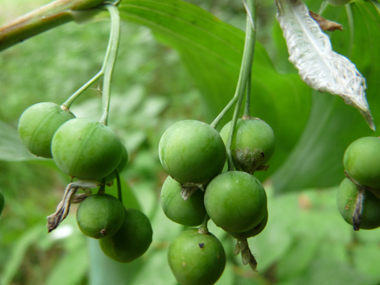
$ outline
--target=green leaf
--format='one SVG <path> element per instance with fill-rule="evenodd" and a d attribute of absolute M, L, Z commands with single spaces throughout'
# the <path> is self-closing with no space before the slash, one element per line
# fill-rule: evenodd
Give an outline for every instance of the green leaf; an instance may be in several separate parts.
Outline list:
<path fill-rule="evenodd" d="M 310 266 L 311 261 L 312 261 L 320 243 L 320 240 L 316 239 L 294 239 L 292 245 L 286 254 L 282 256 L 278 264 L 277 271 L 277 277 L 281 280 L 288 280 L 298 276 Z"/>
<path fill-rule="evenodd" d="M 88 250 L 86 244 L 80 244 L 80 246 L 72 249 L 62 256 L 58 263 L 55 265 L 47 278 L 45 284 L 50 285 L 56 285 L 79 284 L 87 272 L 89 267 Z"/>
<path fill-rule="evenodd" d="M 0 283 L 5 285 L 10 284 L 13 279 L 17 273 L 19 268 L 28 249 L 31 245 L 38 242 L 42 238 L 46 235 L 46 229 L 39 224 L 34 227 L 28 230 L 17 240 L 13 244 L 11 253 L 7 260 L 7 262 L 4 266 L 0 280 Z"/>
<path fill-rule="evenodd" d="M 133 281 L 136 276 L 144 267 L 144 263 L 140 258 L 131 263 L 125 264 L 115 261 L 104 255 L 99 245 L 98 240 L 93 239 L 89 238 L 88 241 L 89 243 L 90 261 L 89 284 L 93 285 L 114 284 L 133 284 Z"/>
<path fill-rule="evenodd" d="M 353 259 L 355 266 L 359 272 L 363 273 L 364 275 L 369 276 L 376 278 L 376 283 L 380 282 L 380 273 L 378 269 L 378 265 L 380 261 L 380 252 L 378 244 L 372 243 L 374 244 L 359 245 L 354 247 L 352 251 L 353 255 Z M 367 257 L 371 256 L 371 258 Z"/>
<path fill-rule="evenodd" d="M 347 264 L 343 264 L 335 260 L 328 257 L 322 258 L 316 258 L 312 263 L 308 269 L 307 273 L 303 275 L 298 277 L 297 279 L 293 279 L 291 284 L 301 285 L 302 284 L 317 285 L 324 284 L 345 285 L 355 285 L 362 284 L 360 285 L 376 284 L 375 279 L 363 274 L 361 274 L 351 266 Z"/>
<path fill-rule="evenodd" d="M 4 122 L 0 120 L 0 160 L 9 161 L 18 161 L 33 160 L 40 159 L 30 153 L 22 143 L 20 138 L 16 129 Z"/>

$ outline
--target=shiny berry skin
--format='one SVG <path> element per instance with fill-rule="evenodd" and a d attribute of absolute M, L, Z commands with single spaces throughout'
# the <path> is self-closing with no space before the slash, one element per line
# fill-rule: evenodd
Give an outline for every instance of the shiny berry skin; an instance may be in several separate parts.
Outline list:
<path fill-rule="evenodd" d="M 337 194 L 337 204 L 339 211 L 346 222 L 351 225 L 353 224 L 352 219 L 354 212 L 356 200 L 358 195 L 358 191 L 356 185 L 349 180 L 350 179 L 345 178 L 340 185 Z M 380 227 L 380 199 L 376 198 L 371 192 L 367 190 L 364 194 L 363 210 L 361 218 L 360 229 L 372 229 Z"/>
<path fill-rule="evenodd" d="M 116 169 L 118 172 L 119 175 L 124 169 L 127 164 L 128 160 L 128 153 L 124 145 L 122 143 L 122 148 L 121 157 L 120 161 Z M 113 171 L 108 175 L 107 175 L 105 179 L 106 183 L 110 183 L 111 182 L 116 178 L 115 172 Z"/>
<path fill-rule="evenodd" d="M 203 201 L 204 196 L 204 192 L 199 189 L 190 196 L 186 201 L 182 198 L 181 193 L 181 185 L 176 181 L 169 176 L 168 176 L 163 185 L 161 191 L 161 206 L 166 216 L 171 220 L 177 223 L 187 226 L 196 226 L 201 224 L 205 218 L 206 212 Z"/>
<path fill-rule="evenodd" d="M 46 158 L 52 158 L 51 149 L 51 145 L 52 137 L 60 126 L 67 121 L 76 117 L 71 113 L 62 109 L 58 104 L 50 102 L 43 102 L 32 105 L 23 112 L 19 120 L 18 127 L 18 132 L 23 143 L 29 150 L 32 154 Z"/>
<path fill-rule="evenodd" d="M 267 210 L 266 214 L 262 220 L 255 226 L 251 229 L 245 232 L 239 233 L 230 233 L 234 238 L 239 239 L 245 239 L 256 236 L 262 232 L 266 226 L 268 221 L 268 212 Z"/>
<path fill-rule="evenodd" d="M 76 215 L 78 226 L 83 233 L 88 236 L 93 238 L 98 239 L 114 235 L 120 228 L 124 220 L 125 213 L 123 204 L 118 199 L 111 195 L 107 194 L 96 194 L 88 197 L 83 201 L 81 202 Z"/>
<path fill-rule="evenodd" d="M 344 154 L 343 164 L 346 171 L 351 177 L 362 185 L 375 189 L 380 189 L 380 138 L 376 137 L 362 137 L 351 143 L 346 150 Z"/>
<path fill-rule="evenodd" d="M 160 140 L 159 145 L 159 156 L 163 169 L 179 183 L 196 183 L 201 184 L 206 183 L 221 172 L 225 163 L 226 157 L 226 152 L 224 144 L 218 132 L 208 124 L 194 120 L 186 120 L 177 122 L 165 131 Z"/>
<path fill-rule="evenodd" d="M 175 238 L 169 247 L 168 256 L 169 265 L 177 281 L 182 285 L 191 285 L 195 284 L 200 285 L 210 285 L 215 283 L 221 276 L 224 270 L 226 262 L 226 256 L 222 245 L 218 239 L 211 233 L 204 234 L 198 233 L 198 229 L 188 229 Z"/>
<path fill-rule="evenodd" d="M 216 225 L 231 233 L 239 233 L 247 231 L 256 226 L 264 217 L 267 211 L 267 198 L 265 190 L 259 180 L 252 175 L 245 172 L 237 171 L 227 171 L 214 178 L 207 186 L 205 193 L 204 201 L 207 213 Z"/>
<path fill-rule="evenodd" d="M 133 261 L 145 253 L 148 249 L 152 241 L 152 237 L 153 233 L 150 221 L 142 212 L 136 209 L 126 209 L 123 224 L 117 233 L 110 237 L 106 237 L 99 240 L 100 246 L 105 255 L 121 263 L 128 263 Z"/>
<path fill-rule="evenodd" d="M 104 125 L 86 118 L 77 118 L 67 122 L 60 127 L 55 134 L 52 141 L 52 150 L 53 158 L 58 168 L 70 176 L 83 180 L 98 181 L 112 172 L 118 165 L 121 159 L 122 146 L 120 141 L 114 132 L 108 127 Z"/>
<path fill-rule="evenodd" d="M 235 133 L 231 146 L 232 155 L 235 163 L 245 172 L 252 173 L 260 167 L 267 163 L 274 153 L 275 147 L 275 136 L 271 127 L 264 121 L 258 118 L 247 118 L 243 119 L 239 119 L 236 126 Z M 222 129 L 220 133 L 224 143 L 226 143 L 229 135 L 232 122 L 228 122 Z"/>

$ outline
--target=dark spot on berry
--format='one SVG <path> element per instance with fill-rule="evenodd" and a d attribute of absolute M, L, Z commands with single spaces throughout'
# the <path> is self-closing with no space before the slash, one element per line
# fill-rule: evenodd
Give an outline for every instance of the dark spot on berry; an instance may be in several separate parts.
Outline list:
<path fill-rule="evenodd" d="M 262 153 L 260 153 L 263 158 L 265 157 L 265 155 L 263 151 L 260 152 Z"/>

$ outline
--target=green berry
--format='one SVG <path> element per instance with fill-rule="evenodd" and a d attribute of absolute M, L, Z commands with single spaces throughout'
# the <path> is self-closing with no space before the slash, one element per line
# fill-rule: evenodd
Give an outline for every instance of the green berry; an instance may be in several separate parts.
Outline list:
<path fill-rule="evenodd" d="M 122 143 L 122 148 L 121 157 L 120 161 L 116 169 L 119 175 L 122 171 L 123 171 L 128 161 L 128 153 L 124 145 Z M 113 171 L 108 175 L 107 175 L 105 179 L 107 184 L 113 181 L 116 177 L 115 172 Z"/>
<path fill-rule="evenodd" d="M 345 178 L 340 185 L 337 194 L 337 205 L 340 212 L 343 218 L 348 224 L 353 225 L 352 217 L 354 213 L 358 192 L 356 185 L 349 180 L 350 179 Z M 376 198 L 370 191 L 365 191 L 364 196 L 363 209 L 361 218 L 360 229 L 372 229 L 380 227 L 380 199 Z"/>
<path fill-rule="evenodd" d="M 218 239 L 211 233 L 204 234 L 198 233 L 198 229 L 189 229 L 180 234 L 170 245 L 168 253 L 168 257 L 169 265 L 177 281 L 182 285 L 191 285 L 195 284 L 200 285 L 210 285 L 215 283 L 219 279 L 223 272 L 225 267 L 226 261 L 225 253 L 223 247 Z"/>
<path fill-rule="evenodd" d="M 194 120 L 184 120 L 176 123 L 166 130 L 161 139 L 159 145 L 159 157 L 164 170 L 177 181 L 182 184 L 187 183 L 203 184 L 208 182 L 222 171 L 226 158 L 226 152 L 224 144 L 218 132 L 208 124 Z"/>
<path fill-rule="evenodd" d="M 182 198 L 181 193 L 181 184 L 176 181 L 169 176 L 168 176 L 164 183 L 162 187 L 161 194 L 161 206 L 166 216 L 171 220 L 177 223 L 187 226 L 195 226 L 199 225 L 203 222 L 206 212 L 203 201 L 204 196 L 204 192 L 199 189 L 190 196 L 186 201 Z"/>
<path fill-rule="evenodd" d="M 71 176 L 83 180 L 98 181 L 112 172 L 118 165 L 121 159 L 122 145 L 115 133 L 108 127 L 104 125 L 86 118 L 77 118 L 67 122 L 60 127 L 55 134 L 52 141 L 52 152 L 54 160 L 59 169 Z"/>
<path fill-rule="evenodd" d="M 205 193 L 204 201 L 207 213 L 216 225 L 222 228 L 227 232 L 236 233 L 246 232 L 259 224 L 264 217 L 267 211 L 267 199 L 265 191 L 259 180 L 252 175 L 245 172 L 237 171 L 228 171 L 219 175 L 212 180 L 207 187 Z"/>
<path fill-rule="evenodd" d="M 48 158 L 52 158 L 51 149 L 51 144 L 53 136 L 59 127 L 68 120 L 75 118 L 73 114 L 68 111 L 64 110 L 57 104 L 49 102 L 42 102 L 31 106 L 24 111 L 19 119 L 18 130 L 20 137 L 24 145 L 28 148 L 30 152 L 38 156 Z"/>
<path fill-rule="evenodd" d="M 96 194 L 88 197 L 83 201 L 81 202 L 76 215 L 79 228 L 87 236 L 98 239 L 114 235 L 120 228 L 124 220 L 125 213 L 123 204 L 113 196 L 108 194 Z"/>
<path fill-rule="evenodd" d="M 267 210 L 266 214 L 262 220 L 255 226 L 251 229 L 245 232 L 239 233 L 230 233 L 233 237 L 240 240 L 245 239 L 256 236 L 262 232 L 266 226 L 268 221 L 268 212 Z"/>
<path fill-rule="evenodd" d="M 231 146 L 232 155 L 235 163 L 242 170 L 249 173 L 252 173 L 267 163 L 274 153 L 275 145 L 275 137 L 272 128 L 264 121 L 258 118 L 247 118 L 238 120 Z M 220 133 L 224 143 L 226 143 L 230 132 L 232 122 L 228 122 L 222 129 Z"/>
<path fill-rule="evenodd" d="M 99 243 L 102 250 L 107 256 L 119 262 L 128 263 L 136 259 L 145 253 L 151 244 L 153 232 L 149 219 L 140 211 L 135 209 L 126 209 L 125 214 L 124 221 L 121 227 L 117 233 L 110 237 L 106 237 L 99 240 Z"/>
<path fill-rule="evenodd" d="M 375 189 L 380 189 L 380 138 L 374 137 L 364 137 L 358 139 L 350 144 L 346 150 L 344 154 L 343 164 L 346 171 L 351 177 L 362 185 Z"/>

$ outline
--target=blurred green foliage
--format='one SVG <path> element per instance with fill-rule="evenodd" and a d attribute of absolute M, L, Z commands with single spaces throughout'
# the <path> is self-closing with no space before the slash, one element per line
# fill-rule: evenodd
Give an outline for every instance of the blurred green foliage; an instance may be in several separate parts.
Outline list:
<path fill-rule="evenodd" d="M 169 243 L 184 228 L 166 219 L 158 203 L 161 186 L 166 177 L 160 166 L 157 153 L 158 142 L 163 131 L 177 120 L 190 118 L 210 122 L 230 98 L 235 88 L 243 45 L 245 14 L 243 6 L 239 1 L 224 0 L 206 1 L 193 0 L 188 2 L 201 6 L 205 11 L 181 1 L 167 0 L 167 8 L 156 4 L 160 1 L 151 1 L 153 8 L 147 11 L 137 9 L 147 1 L 126 0 L 120 7 L 123 22 L 120 49 L 112 86 L 112 97 L 109 124 L 118 134 L 131 154 L 129 165 L 122 175 L 124 200 L 127 207 L 140 208 L 151 220 L 154 232 L 152 245 L 146 254 L 131 264 L 119 264 L 104 256 L 100 250 L 97 241 L 85 238 L 76 226 L 74 205 L 69 216 L 56 231 L 47 235 L 46 216 L 54 212 L 69 178 L 59 172 L 52 161 L 34 158 L 23 148 L 17 134 L 17 121 L 23 110 L 32 104 L 43 101 L 62 102 L 97 72 L 101 65 L 108 40 L 109 26 L 107 20 L 80 25 L 70 23 L 35 37 L 0 53 L 0 187 L 6 202 L 0 221 L 0 284 L 176 284 L 166 261 L 166 253 Z M 281 31 L 275 20 L 276 7 L 272 2 L 258 0 L 258 45 L 254 60 L 253 81 L 253 113 L 270 123 L 278 136 L 278 147 L 268 172 L 257 175 L 262 179 L 267 179 L 265 185 L 268 195 L 269 222 L 263 233 L 248 242 L 259 263 L 259 273 L 254 273 L 233 255 L 234 240 L 210 222 L 210 229 L 222 242 L 228 257 L 227 267 L 218 284 L 350 284 L 379 284 L 380 274 L 377 265 L 380 261 L 379 230 L 354 232 L 340 217 L 335 204 L 336 186 L 344 177 L 341 159 L 345 148 L 354 138 L 371 133 L 356 110 L 344 104 L 340 98 L 314 92 L 303 83 L 287 60 L 288 55 Z M 330 33 L 334 49 L 352 59 L 367 80 L 369 102 L 376 120 L 379 113 L 380 66 L 374 63 L 380 62 L 380 17 L 369 3 L 359 0 L 344 9 L 327 6 L 322 15 L 344 24 L 345 30 Z M 99 119 L 101 110 L 100 87 L 97 82 L 72 107 L 73 114 Z M 1 1 L 0 25 L 48 1 Z M 322 1 L 306 1 L 312 11 L 320 11 Z M 179 4 L 174 14 L 169 5 Z M 159 18 L 160 11 L 171 16 Z"/>

